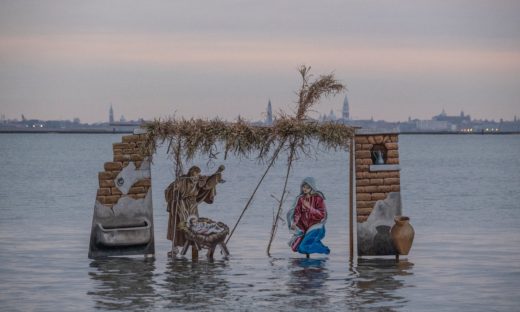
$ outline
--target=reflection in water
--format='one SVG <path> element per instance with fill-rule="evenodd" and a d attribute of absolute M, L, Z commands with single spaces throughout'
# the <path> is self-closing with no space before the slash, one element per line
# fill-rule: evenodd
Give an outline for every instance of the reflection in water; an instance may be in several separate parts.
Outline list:
<path fill-rule="evenodd" d="M 413 263 L 403 260 L 397 262 L 393 259 L 358 259 L 357 265 L 351 267 L 351 273 L 346 276 L 347 284 L 340 285 L 334 281 L 346 280 L 339 276 L 349 270 L 347 265 L 343 270 L 337 267 L 338 263 L 333 262 L 329 259 L 308 259 L 304 258 L 278 259 L 283 262 L 282 266 L 271 264 L 275 279 L 268 283 L 255 283 L 256 276 L 246 283 L 228 280 L 251 274 L 235 263 L 235 269 L 224 261 L 206 262 L 208 261 L 193 262 L 187 259 L 179 259 L 166 263 L 164 275 L 156 272 L 155 260 L 118 258 L 114 259 L 92 261 L 90 267 L 96 269 L 89 273 L 91 278 L 95 283 L 94 289 L 87 294 L 93 298 L 96 308 L 106 310 L 152 310 L 156 308 L 205 310 L 223 309 L 230 306 L 247 308 L 260 307 L 267 308 L 276 302 L 288 310 L 327 310 L 348 307 L 352 310 L 372 310 L 393 311 L 406 307 L 408 299 L 399 292 L 405 287 L 412 287 L 404 281 L 412 275 Z M 233 274 L 233 270 L 238 270 L 240 274 Z"/>
<path fill-rule="evenodd" d="M 393 259 L 365 259 L 359 258 L 357 266 L 354 268 L 357 273 L 357 277 L 352 280 L 352 285 L 350 288 L 352 292 L 352 304 L 357 307 L 361 306 L 364 308 L 377 308 L 391 311 L 403 307 L 408 300 L 396 293 L 400 289 L 405 287 L 400 277 L 414 274 L 410 271 L 413 267 L 413 263 L 403 260 L 397 262 Z"/>
<path fill-rule="evenodd" d="M 156 296 L 154 292 L 153 281 L 153 273 L 155 269 L 154 259 L 110 258 L 111 259 L 95 260 L 90 263 L 90 267 L 98 270 L 89 272 L 90 278 L 95 281 L 95 289 L 86 293 L 93 297 L 97 308 L 113 310 L 142 310 L 152 307 Z"/>
<path fill-rule="evenodd" d="M 326 267 L 327 259 L 313 259 L 299 258 L 297 259 L 290 259 L 289 266 L 289 279 L 287 283 L 288 289 L 291 296 L 290 302 L 291 308 L 301 308 L 305 307 L 307 309 L 322 308 L 328 305 L 329 296 L 325 284 L 329 276 L 328 270 Z"/>
<path fill-rule="evenodd" d="M 289 265 L 274 266 L 276 279 L 272 284 L 239 283 L 235 282 L 230 286 L 230 278 L 249 275 L 239 267 L 240 274 L 232 274 L 233 269 L 228 262 L 222 261 L 209 262 L 205 261 L 193 262 L 187 259 L 179 259 L 167 262 L 164 275 L 156 272 L 156 260 L 121 258 L 91 261 L 90 266 L 93 270 L 89 274 L 94 283 L 93 289 L 87 293 L 94 300 L 96 309 L 109 310 L 152 310 L 156 308 L 177 309 L 212 310 L 233 306 L 252 307 L 266 307 L 275 302 L 291 310 L 324 310 L 324 308 L 339 308 L 347 306 L 353 310 L 368 310 L 373 309 L 387 311 L 399 310 L 407 305 L 408 299 L 399 293 L 402 288 L 412 286 L 404 282 L 406 276 L 412 275 L 413 263 L 403 260 L 397 262 L 393 259 L 358 259 L 357 266 L 351 266 L 351 272 L 346 279 L 347 284 L 333 286 L 335 281 L 339 281 L 338 268 L 331 270 L 334 265 L 329 259 L 308 259 L 302 258 L 282 259 Z M 278 286 L 276 280 L 281 282 Z"/>
<path fill-rule="evenodd" d="M 170 261 L 167 265 L 165 273 L 165 283 L 162 288 L 167 292 L 163 297 L 169 302 L 167 308 L 175 309 L 180 307 L 199 310 L 213 307 L 216 305 L 221 305 L 225 306 L 225 300 L 229 287 L 226 280 L 222 277 L 226 275 L 227 264 L 223 261 L 206 262 L 206 261 L 193 262 L 186 259 L 177 259 L 174 261 Z"/>

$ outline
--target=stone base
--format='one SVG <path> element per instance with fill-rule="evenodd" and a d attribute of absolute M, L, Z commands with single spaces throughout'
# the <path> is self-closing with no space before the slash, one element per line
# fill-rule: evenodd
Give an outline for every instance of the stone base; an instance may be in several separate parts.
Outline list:
<path fill-rule="evenodd" d="M 393 192 L 388 194 L 384 200 L 378 200 L 375 205 L 372 211 L 365 222 L 357 222 L 357 234 L 358 256 L 364 256 L 387 255 L 395 255 L 396 253 L 390 238 L 390 230 L 394 224 L 394 217 L 401 214 L 401 199 L 400 192 Z"/>
<path fill-rule="evenodd" d="M 94 213 L 91 231 L 91 235 L 89 251 L 89 259 L 113 256 L 138 255 L 151 255 L 155 254 L 154 243 L 153 217 L 151 189 L 149 189 L 145 198 L 139 199 L 135 199 L 128 196 L 123 196 L 111 209 L 97 201 L 94 208 Z"/>

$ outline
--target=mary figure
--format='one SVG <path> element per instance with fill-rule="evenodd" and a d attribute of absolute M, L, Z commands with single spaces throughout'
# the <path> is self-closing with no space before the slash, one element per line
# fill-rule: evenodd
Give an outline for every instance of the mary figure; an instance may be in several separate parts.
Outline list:
<path fill-rule="evenodd" d="M 288 226 L 293 235 L 289 243 L 293 251 L 308 255 L 312 253 L 330 254 L 330 249 L 321 242 L 325 235 L 325 225 L 327 217 L 327 213 L 325 203 L 325 197 L 323 193 L 317 189 L 314 177 L 307 177 L 302 182 L 300 188 L 300 195 L 296 197 L 292 207 L 287 214 Z"/>

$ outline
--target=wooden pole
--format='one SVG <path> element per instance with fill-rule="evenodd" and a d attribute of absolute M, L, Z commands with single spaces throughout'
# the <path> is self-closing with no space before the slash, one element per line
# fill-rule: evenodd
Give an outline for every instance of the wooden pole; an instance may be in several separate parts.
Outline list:
<path fill-rule="evenodd" d="M 293 140 L 290 146 L 290 152 L 288 160 L 287 169 L 284 186 L 279 204 L 279 206 L 277 212 L 276 217 L 273 224 L 270 239 L 266 251 L 268 256 L 270 257 L 270 248 L 276 232 L 277 228 L 278 221 L 280 217 L 280 214 L 282 210 L 282 206 L 284 202 L 284 198 L 286 194 L 286 190 L 291 168 L 295 150 L 295 141 Z"/>
<path fill-rule="evenodd" d="M 177 210 L 179 198 L 174 199 L 175 187 L 172 187 L 172 200 L 170 210 L 174 224 L 173 232 L 172 245 L 171 251 L 172 259 L 176 259 L 176 249 L 175 245 L 177 226 Z M 182 166 L 180 154 L 181 150 L 181 140 L 179 137 L 177 144 L 175 155 L 176 164 L 175 173 L 175 179 L 177 182 L 182 173 Z M 173 207 L 175 204 L 175 211 L 173 211 Z M 179 197 L 179 192 L 177 192 L 177 197 Z M 174 200 L 178 201 L 174 204 Z M 171 146 L 172 141 L 170 141 Z M 171 147 L 169 145 L 168 149 Z"/>
<path fill-rule="evenodd" d="M 353 212 L 354 206 L 354 163 L 354 158 L 355 140 L 353 136 L 351 139 L 350 153 L 349 168 L 349 189 L 350 187 L 349 194 L 349 239 L 350 261 L 352 262 L 354 258 L 354 241 L 353 220 L 354 216 Z"/>
<path fill-rule="evenodd" d="M 225 242 L 227 244 L 229 241 L 234 232 L 242 218 L 245 212 L 248 208 L 252 201 L 258 189 L 263 181 L 269 170 L 270 170 L 277 158 L 279 153 L 283 147 L 285 142 L 285 141 L 281 142 L 279 146 L 273 155 L 269 164 L 261 178 L 255 188 L 239 217 L 230 233 Z"/>

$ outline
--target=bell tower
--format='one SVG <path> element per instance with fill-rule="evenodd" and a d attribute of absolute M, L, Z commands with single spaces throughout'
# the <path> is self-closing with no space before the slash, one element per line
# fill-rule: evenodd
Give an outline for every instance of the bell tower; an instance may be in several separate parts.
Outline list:
<path fill-rule="evenodd" d="M 342 118 L 346 120 L 350 120 L 349 107 L 349 103 L 347 97 L 346 95 L 343 104 L 342 114 Z"/>

